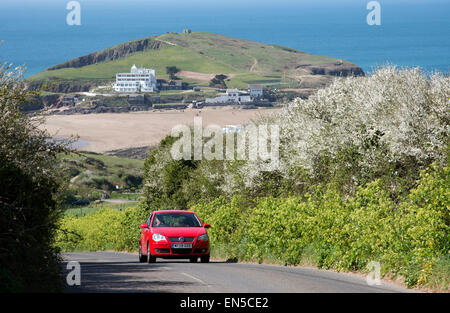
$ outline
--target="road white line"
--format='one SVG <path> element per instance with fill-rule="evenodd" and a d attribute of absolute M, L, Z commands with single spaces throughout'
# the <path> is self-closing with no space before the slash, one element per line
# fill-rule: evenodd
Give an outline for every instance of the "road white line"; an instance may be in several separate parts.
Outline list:
<path fill-rule="evenodd" d="M 211 286 L 200 279 L 193 276 L 189 274 L 182 272 L 181 273 L 181 274 L 194 280 L 200 282 L 200 283 L 209 287 L 211 287 Z"/>

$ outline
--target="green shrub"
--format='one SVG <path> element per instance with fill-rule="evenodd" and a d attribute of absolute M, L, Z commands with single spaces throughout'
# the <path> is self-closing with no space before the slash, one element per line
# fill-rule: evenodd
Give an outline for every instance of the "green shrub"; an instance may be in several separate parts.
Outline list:
<path fill-rule="evenodd" d="M 81 217 L 77 217 L 69 215 L 65 216 L 60 222 L 59 229 L 56 238 L 56 246 L 63 251 L 97 251 L 104 250 L 133 251 L 137 250 L 140 231 L 139 225 L 143 223 L 148 216 L 145 210 L 138 206 L 134 208 L 128 208 L 122 211 L 118 210 L 105 208 Z"/>
<path fill-rule="evenodd" d="M 204 223 L 208 223 L 214 225 L 208 232 L 212 246 L 211 249 L 220 251 L 220 254 L 228 259 L 238 257 L 240 254 L 240 245 L 243 228 L 247 223 L 247 212 L 236 205 L 236 199 L 232 199 L 231 203 L 228 203 L 225 199 L 221 197 L 210 203 L 205 203 L 199 204 L 193 207 L 193 210 L 197 213 Z"/>
<path fill-rule="evenodd" d="M 244 210 L 236 206 L 236 197 L 229 202 L 223 198 L 219 198 L 209 203 L 198 204 L 192 208 L 206 221 L 212 224 L 210 235 L 213 248 L 220 248 L 218 255 L 245 260 L 255 260 L 259 262 L 267 260 L 285 264 L 302 264 L 305 260 L 322 268 L 331 268 L 347 271 L 365 271 L 366 265 L 371 261 L 378 261 L 382 266 L 382 274 L 401 275 L 408 286 L 436 284 L 440 282 L 447 285 L 449 273 L 445 261 L 448 257 L 450 248 L 449 225 L 449 174 L 448 167 L 440 168 L 435 166 L 423 172 L 416 188 L 412 190 L 407 198 L 398 203 L 394 202 L 379 179 L 363 187 L 359 188 L 354 196 L 346 199 L 331 184 L 325 187 L 317 186 L 312 194 L 307 194 L 303 197 L 273 198 L 264 198 L 259 200 L 255 208 Z"/>
<path fill-rule="evenodd" d="M 396 215 L 396 223 L 400 230 L 402 249 L 405 255 L 406 269 L 411 268 L 417 269 L 413 272 L 408 272 L 408 285 L 423 284 L 427 284 L 439 259 L 448 257 L 450 250 L 450 182 L 449 167 L 440 168 L 436 166 L 432 166 L 431 168 L 421 173 L 421 179 L 417 187 L 411 191 L 408 199 L 399 205 L 399 214 Z"/>
<path fill-rule="evenodd" d="M 63 281 L 58 253 L 53 246 L 53 239 L 56 228 L 56 223 L 61 213 L 59 204 L 62 181 L 56 155 L 69 150 L 65 147 L 70 141 L 56 142 L 42 127 L 43 120 L 41 115 L 24 115 L 20 111 L 24 103 L 29 103 L 37 94 L 26 89 L 22 83 L 24 67 L 14 67 L 4 61 L 0 61 L 0 129 L 0 269 L 0 292 L 49 292 L 62 291 Z"/>

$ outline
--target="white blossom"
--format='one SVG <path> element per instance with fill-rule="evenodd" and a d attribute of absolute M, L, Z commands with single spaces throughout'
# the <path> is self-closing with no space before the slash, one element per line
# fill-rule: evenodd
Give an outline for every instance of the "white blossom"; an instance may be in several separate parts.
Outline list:
<path fill-rule="evenodd" d="M 448 142 L 449 126 L 450 78 L 438 73 L 428 76 L 418 68 L 411 68 L 400 69 L 394 66 L 384 66 L 366 77 L 337 78 L 329 87 L 320 90 L 307 100 L 297 99 L 285 106 L 270 122 L 279 124 L 281 134 L 280 161 L 279 172 L 287 178 L 294 168 L 302 168 L 313 174 L 315 160 L 321 155 L 326 154 L 332 157 L 346 146 L 354 147 L 362 157 L 358 166 L 362 169 L 370 170 L 377 164 L 375 160 L 380 157 L 380 151 L 377 147 L 383 147 L 383 157 L 386 162 L 400 162 L 408 158 L 425 163 L 430 160 L 447 161 L 445 148 Z M 240 176 L 245 185 L 251 187 L 261 174 L 261 166 L 256 162 L 247 162 L 233 173 L 226 173 L 225 181 L 229 184 L 235 180 L 233 176 Z M 257 124 L 268 122 L 260 119 Z M 230 186 L 225 186 L 223 190 L 230 190 Z"/>

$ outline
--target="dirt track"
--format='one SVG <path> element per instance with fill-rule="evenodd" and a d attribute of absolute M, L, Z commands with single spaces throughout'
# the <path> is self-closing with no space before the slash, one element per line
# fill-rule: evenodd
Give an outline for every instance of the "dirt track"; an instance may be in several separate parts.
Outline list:
<path fill-rule="evenodd" d="M 212 80 L 217 74 L 208 74 L 196 72 L 186 71 L 183 70 L 183 71 L 178 72 L 176 75 L 181 77 L 195 80 L 204 82 L 208 82 Z M 229 78 L 232 78 L 236 75 L 232 74 L 222 74 L 225 75 Z"/>

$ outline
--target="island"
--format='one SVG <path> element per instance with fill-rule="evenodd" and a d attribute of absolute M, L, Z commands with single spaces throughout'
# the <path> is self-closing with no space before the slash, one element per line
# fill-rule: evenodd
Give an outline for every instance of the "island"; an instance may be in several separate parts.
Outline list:
<path fill-rule="evenodd" d="M 350 62 L 326 56 L 320 56 L 273 44 L 267 44 L 210 33 L 185 31 L 178 33 L 172 32 L 128 42 L 74 59 L 54 66 L 25 80 L 26 88 L 33 90 L 40 91 L 40 95 L 34 103 L 25 108 L 31 110 L 47 107 L 55 114 L 106 113 L 167 109 L 200 108 L 207 106 L 224 106 L 229 105 L 250 108 L 265 106 L 274 106 L 297 97 L 306 98 L 319 89 L 329 85 L 336 77 L 361 76 L 365 74 L 360 67 Z"/>

